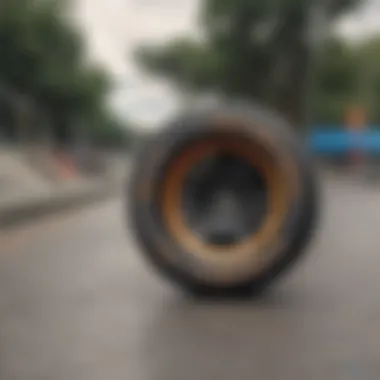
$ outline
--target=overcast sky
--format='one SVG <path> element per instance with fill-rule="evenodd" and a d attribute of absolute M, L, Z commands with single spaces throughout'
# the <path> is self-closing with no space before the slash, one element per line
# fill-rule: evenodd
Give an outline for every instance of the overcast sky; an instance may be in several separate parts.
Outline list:
<path fill-rule="evenodd" d="M 75 14 L 86 35 L 91 59 L 101 63 L 114 74 L 120 84 L 120 88 L 113 98 L 113 103 L 118 112 L 148 126 L 153 126 L 165 119 L 176 107 L 175 98 L 167 85 L 151 80 L 137 70 L 132 58 L 132 53 L 141 43 L 160 42 L 179 34 L 193 34 L 197 32 L 198 0 L 75 0 Z M 345 34 L 355 38 L 380 30 L 380 0 L 371 0 L 370 6 L 359 15 L 353 15 L 347 19 L 342 21 L 339 29 Z"/>

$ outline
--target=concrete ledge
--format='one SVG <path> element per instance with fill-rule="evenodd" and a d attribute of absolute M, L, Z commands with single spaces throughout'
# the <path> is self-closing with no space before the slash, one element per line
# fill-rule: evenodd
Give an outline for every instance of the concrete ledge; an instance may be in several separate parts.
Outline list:
<path fill-rule="evenodd" d="M 107 198 L 120 193 L 122 180 L 116 180 L 111 179 L 104 181 L 93 181 L 80 184 L 71 187 L 67 189 L 62 189 L 56 192 L 32 197 L 26 199 L 9 202 L 0 206 L 0 229 L 10 228 L 57 212 L 71 208 L 81 207 L 96 201 L 100 201 Z"/>

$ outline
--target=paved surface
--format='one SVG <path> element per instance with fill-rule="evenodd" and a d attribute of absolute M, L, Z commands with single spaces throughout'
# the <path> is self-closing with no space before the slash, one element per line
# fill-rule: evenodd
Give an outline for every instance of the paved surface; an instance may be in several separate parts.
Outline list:
<path fill-rule="evenodd" d="M 116 200 L 91 209 L 68 213 L 21 230 L 8 232 L 0 238 L 0 380 L 80 380 L 214 380 L 288 379 L 293 380 L 376 380 L 380 379 L 380 189 L 361 188 L 353 182 L 340 183 L 330 179 L 326 185 L 324 218 L 321 233 L 305 263 L 290 274 L 262 299 L 248 302 L 193 303 L 151 274 L 138 255 L 123 227 L 120 202 Z"/>

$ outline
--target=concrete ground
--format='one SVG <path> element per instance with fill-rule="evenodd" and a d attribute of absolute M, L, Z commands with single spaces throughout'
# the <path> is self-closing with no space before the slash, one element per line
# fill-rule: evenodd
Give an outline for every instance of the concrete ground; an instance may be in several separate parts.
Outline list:
<path fill-rule="evenodd" d="M 0 380 L 7 380 L 126 380 L 250 380 L 254 379 L 313 380 L 379 380 L 380 374 L 380 186 L 362 186 L 354 181 L 329 178 L 324 181 L 324 211 L 320 232 L 305 262 L 289 274 L 261 299 L 244 302 L 195 303 L 188 300 L 172 287 L 155 276 L 139 255 L 123 225 L 122 206 L 118 199 L 86 210 L 72 211 L 21 229 L 4 232 L 0 238 Z"/>

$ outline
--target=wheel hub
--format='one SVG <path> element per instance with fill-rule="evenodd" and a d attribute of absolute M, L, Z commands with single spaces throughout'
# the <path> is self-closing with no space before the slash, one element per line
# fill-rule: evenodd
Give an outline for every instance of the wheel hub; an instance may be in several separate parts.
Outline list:
<path fill-rule="evenodd" d="M 182 206 L 185 219 L 190 229 L 205 243 L 221 246 L 237 244 L 245 238 L 253 234 L 259 228 L 265 217 L 267 210 L 267 192 L 265 181 L 256 168 L 242 158 L 229 154 L 219 154 L 206 156 L 191 170 L 186 180 L 182 194 Z"/>

